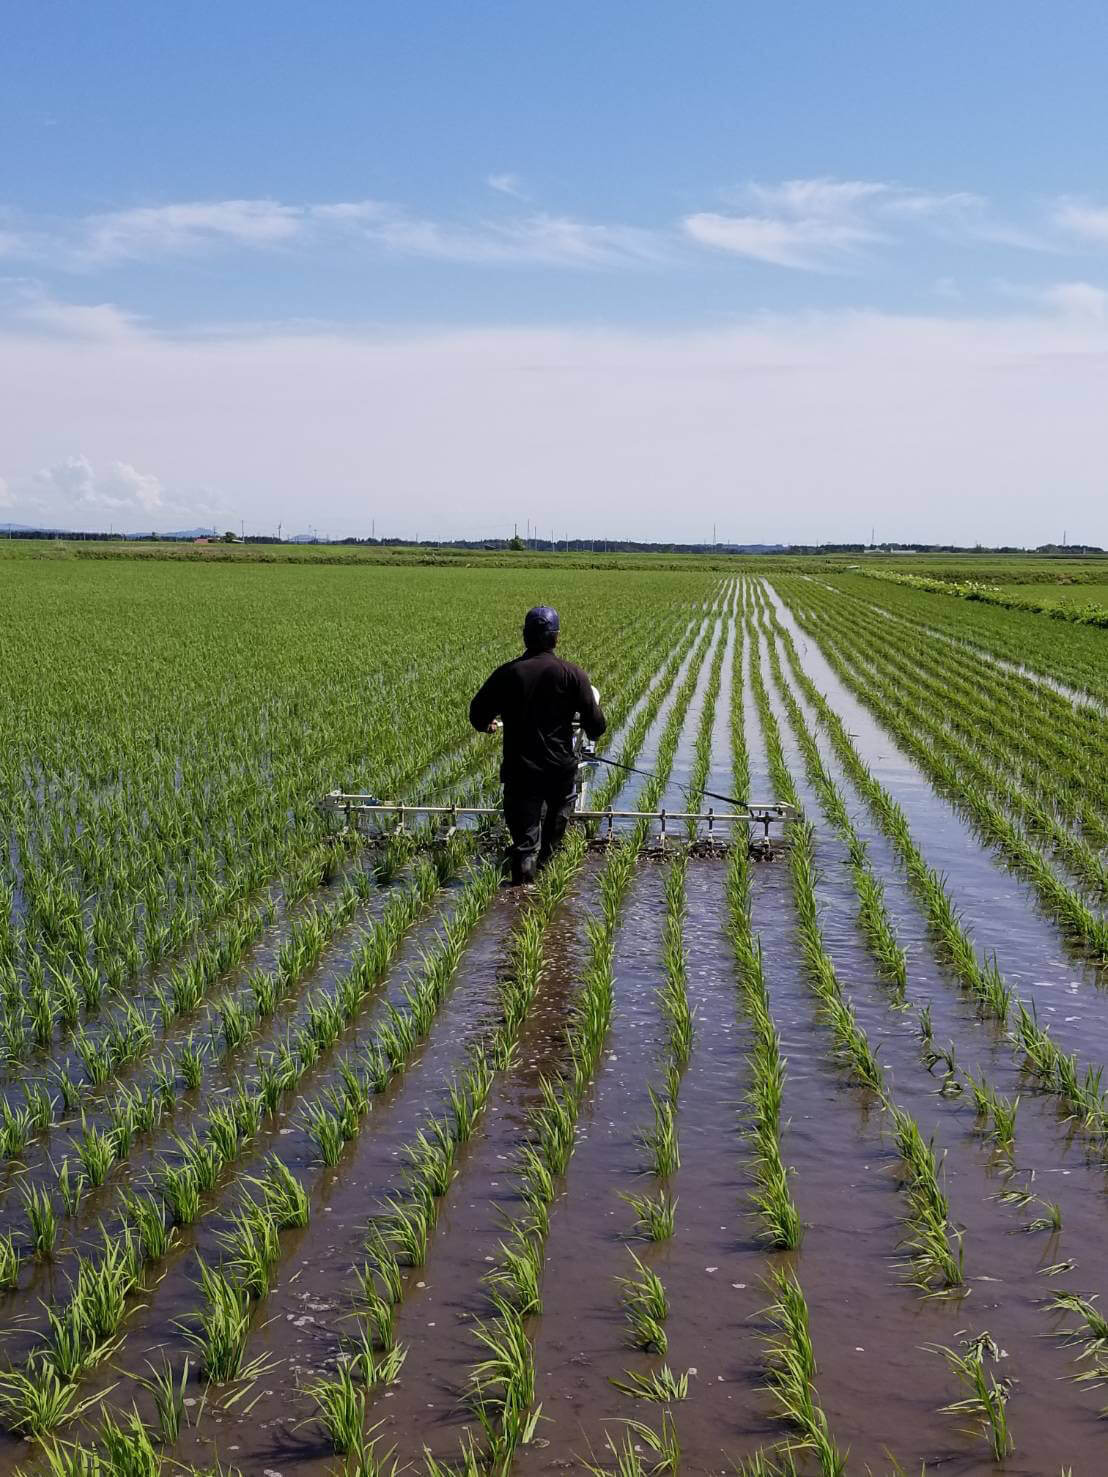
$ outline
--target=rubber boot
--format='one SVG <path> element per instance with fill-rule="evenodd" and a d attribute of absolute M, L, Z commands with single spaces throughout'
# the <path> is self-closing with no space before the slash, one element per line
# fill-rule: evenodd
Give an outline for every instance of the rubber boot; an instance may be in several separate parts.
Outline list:
<path fill-rule="evenodd" d="M 518 885 L 529 885 L 534 883 L 537 870 L 537 858 L 535 854 L 531 853 L 520 860 L 518 864 L 514 870 L 516 874 L 514 878 Z"/>

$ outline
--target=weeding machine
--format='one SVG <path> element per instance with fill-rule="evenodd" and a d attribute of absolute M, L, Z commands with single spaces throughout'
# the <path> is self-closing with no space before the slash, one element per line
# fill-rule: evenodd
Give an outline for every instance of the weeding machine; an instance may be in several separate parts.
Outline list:
<path fill-rule="evenodd" d="M 578 766 L 574 823 L 584 827 L 593 848 L 609 847 L 622 833 L 645 818 L 653 824 L 645 854 L 660 858 L 682 846 L 695 856 L 723 856 L 733 845 L 741 844 L 757 859 L 768 860 L 780 852 L 786 840 L 788 823 L 796 817 L 795 807 L 780 801 L 747 802 L 703 788 L 689 794 L 687 810 L 594 809 L 588 803 L 589 782 L 600 764 L 652 779 L 650 772 L 596 753 L 595 745 L 578 730 L 575 748 Z M 344 819 L 344 829 L 383 839 L 424 819 L 428 825 L 431 839 L 447 840 L 462 828 L 493 828 L 501 814 L 500 807 L 450 804 L 412 804 L 386 800 L 372 794 L 334 790 L 322 798 L 323 811 Z M 716 800 L 731 808 L 692 809 L 693 801 Z"/>

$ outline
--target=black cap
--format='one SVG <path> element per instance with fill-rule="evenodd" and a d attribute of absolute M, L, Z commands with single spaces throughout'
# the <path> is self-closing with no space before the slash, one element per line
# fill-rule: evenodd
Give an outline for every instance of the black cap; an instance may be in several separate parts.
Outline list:
<path fill-rule="evenodd" d="M 536 606 L 527 612 L 524 622 L 523 632 L 525 644 L 529 646 L 544 645 L 552 642 L 558 635 L 560 623 L 557 611 L 548 606 Z"/>

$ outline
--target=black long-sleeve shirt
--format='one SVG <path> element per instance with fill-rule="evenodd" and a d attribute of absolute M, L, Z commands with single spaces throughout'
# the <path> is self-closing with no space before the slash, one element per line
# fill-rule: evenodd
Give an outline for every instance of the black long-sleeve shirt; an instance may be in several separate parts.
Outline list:
<path fill-rule="evenodd" d="M 504 742 L 501 780 L 569 773 L 574 767 L 572 720 L 577 713 L 587 736 L 596 740 L 606 731 L 606 720 L 592 692 L 589 678 L 581 668 L 548 651 L 528 652 L 496 668 L 470 703 L 470 722 L 478 731 L 486 731 L 495 717 L 503 720 Z"/>

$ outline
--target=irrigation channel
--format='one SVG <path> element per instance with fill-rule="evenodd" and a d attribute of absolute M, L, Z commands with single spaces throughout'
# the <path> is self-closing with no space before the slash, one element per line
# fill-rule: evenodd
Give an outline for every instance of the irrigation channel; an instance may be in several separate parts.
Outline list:
<path fill-rule="evenodd" d="M 435 857 L 399 839 L 383 853 L 325 835 L 280 851 L 124 997 L 50 1014 L 31 1049 L 8 1053 L 0 1214 L 0 1473 L 480 1473 L 1100 1474 L 1108 1469 L 1107 1109 L 1099 1072 L 1108 1058 L 1108 721 L 1071 686 L 1080 662 L 1049 683 L 983 630 L 964 640 L 906 601 L 885 621 L 858 582 L 735 576 L 645 622 L 650 641 L 602 640 L 591 657 L 614 719 L 605 751 L 656 775 L 608 778 L 601 803 L 678 810 L 698 787 L 790 800 L 801 815 L 779 857 L 651 855 L 646 825 L 628 828 L 608 851 L 572 837 L 533 890 L 506 889 L 470 836 Z M 397 771 L 395 794 L 493 798 L 496 757 L 444 726 Z"/>

